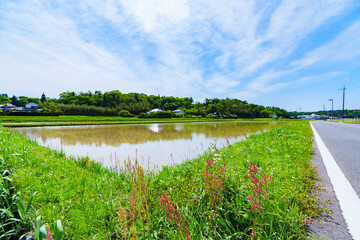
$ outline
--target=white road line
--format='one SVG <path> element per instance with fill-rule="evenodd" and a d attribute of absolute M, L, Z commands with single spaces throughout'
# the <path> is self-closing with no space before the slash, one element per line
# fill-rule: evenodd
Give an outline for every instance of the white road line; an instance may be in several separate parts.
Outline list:
<path fill-rule="evenodd" d="M 316 142 L 324 163 L 329 177 L 334 189 L 334 191 L 339 201 L 340 207 L 342 211 L 343 216 L 347 224 L 348 229 L 354 240 L 360 240 L 360 200 L 355 191 L 339 167 L 317 132 L 315 128 L 311 122 L 310 123 L 311 127 L 315 137 Z"/>

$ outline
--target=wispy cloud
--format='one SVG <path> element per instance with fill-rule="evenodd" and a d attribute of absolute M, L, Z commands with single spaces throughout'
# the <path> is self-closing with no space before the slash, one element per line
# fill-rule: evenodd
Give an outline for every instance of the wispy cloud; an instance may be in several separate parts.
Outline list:
<path fill-rule="evenodd" d="M 294 1 L 265 1 L 227 0 L 222 2 L 211 0 L 190 1 L 184 0 L 171 1 L 163 0 L 106 0 L 101 2 L 93 0 L 85 0 L 80 2 L 66 1 L 50 1 L 35 0 L 26 2 L 7 2 L 0 6 L 0 70 L 4 80 L 14 83 L 6 91 L 31 95 L 45 91 L 54 96 L 63 91 L 69 90 L 82 91 L 99 89 L 103 91 L 115 89 L 126 92 L 134 91 L 152 94 L 183 96 L 192 96 L 196 98 L 211 97 L 244 96 L 255 100 L 258 95 L 270 93 L 286 87 L 292 82 L 284 78 L 298 73 L 300 69 L 327 59 L 337 47 L 344 54 L 337 54 L 336 58 L 340 61 L 349 57 L 348 53 L 356 56 L 360 56 L 358 45 L 358 41 L 353 41 L 346 46 L 342 44 L 360 30 L 359 23 L 355 23 L 334 39 L 324 40 L 317 45 L 306 49 L 306 54 L 297 52 L 311 34 L 343 14 L 355 2 L 350 0 Z M 19 92 L 17 85 L 23 86 Z"/>
<path fill-rule="evenodd" d="M 340 62 L 351 59 L 360 55 L 360 21 L 357 21 L 337 35 L 334 39 L 332 39 L 327 43 L 317 48 L 306 53 L 305 57 L 297 60 L 292 63 L 292 66 L 300 68 L 308 67 L 317 63 L 324 64 L 331 64 Z"/>

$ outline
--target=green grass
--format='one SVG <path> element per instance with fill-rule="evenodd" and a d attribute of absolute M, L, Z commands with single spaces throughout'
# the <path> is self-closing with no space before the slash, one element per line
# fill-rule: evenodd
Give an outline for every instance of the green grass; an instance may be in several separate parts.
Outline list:
<path fill-rule="evenodd" d="M 154 119 L 148 118 L 131 118 L 117 117 L 95 116 L 29 116 L 0 116 L 0 123 L 7 127 L 22 127 L 45 126 L 53 126 L 76 125 L 94 125 L 117 124 L 123 124 L 146 123 L 162 123 L 185 122 L 202 122 L 225 121 L 243 121 L 248 122 L 259 121 L 263 121 L 267 122 L 272 121 L 277 121 L 272 119 L 266 118 L 244 119 L 222 119 L 200 118 L 171 118 L 173 119 L 165 118 Z M 288 121 L 284 119 L 285 120 L 276 120 L 279 121 Z"/>
<path fill-rule="evenodd" d="M 142 239 L 183 239 L 187 232 L 191 239 L 250 239 L 253 228 L 256 232 L 255 239 L 298 239 L 304 236 L 304 222 L 309 218 L 320 213 L 315 196 L 312 192 L 314 186 L 316 171 L 310 164 L 312 149 L 312 134 L 308 122 L 298 122 L 250 136 L 245 140 L 219 150 L 213 149 L 204 155 L 175 166 L 165 167 L 158 173 L 145 173 L 141 167 L 129 165 L 119 172 L 101 167 L 101 165 L 86 158 L 72 159 L 66 158 L 64 153 L 39 146 L 36 142 L 0 127 L 0 154 L 5 159 L 6 167 L 12 169 L 15 187 L 20 190 L 24 201 L 28 202 L 34 191 L 38 192 L 33 201 L 31 213 L 43 216 L 48 223 L 59 219 L 63 222 L 65 239 L 123 239 L 137 236 Z M 257 196 L 249 186 L 251 180 L 247 177 L 251 160 L 259 169 L 256 179 L 262 179 L 261 173 L 273 176 L 269 184 L 263 183 L 263 188 L 267 185 L 267 198 L 264 191 Z M 186 224 L 187 230 L 163 210 L 166 206 L 177 210 Z M 252 196 L 260 202 L 261 212 L 256 211 L 252 212 L 251 202 L 248 196 Z M 167 205 L 160 205 L 159 202 L 162 197 L 161 190 L 167 195 Z"/>
<path fill-rule="evenodd" d="M 360 119 L 356 118 L 346 118 L 342 120 L 344 121 L 342 122 L 347 123 L 360 124 Z M 340 121 L 341 123 L 341 120 Z"/>
<path fill-rule="evenodd" d="M 36 191 L 30 198 L 29 203 L 25 206 L 21 198 L 21 194 L 15 190 L 13 185 L 12 172 L 5 167 L 5 162 L 4 158 L 0 155 L 0 239 L 18 239 L 25 236 L 25 235 L 31 228 L 30 219 L 28 214 L 30 210 L 33 197 L 36 195 Z"/>
<path fill-rule="evenodd" d="M 330 119 L 326 120 L 330 122 L 345 123 L 360 124 L 360 119 L 358 118 L 347 118 L 341 119 L 342 118 L 338 119 Z"/>

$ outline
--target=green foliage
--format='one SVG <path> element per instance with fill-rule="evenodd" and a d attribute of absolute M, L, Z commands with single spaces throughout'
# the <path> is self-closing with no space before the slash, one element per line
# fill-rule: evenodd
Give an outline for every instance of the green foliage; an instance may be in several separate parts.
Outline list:
<path fill-rule="evenodd" d="M 19 98 L 14 95 L 13 95 L 11 99 L 11 104 L 16 105 L 20 104 L 19 103 Z"/>
<path fill-rule="evenodd" d="M 342 110 L 338 110 L 330 111 L 332 110 L 328 110 L 326 111 L 308 112 L 292 112 L 290 113 L 292 117 L 296 117 L 300 115 L 309 115 L 314 113 L 314 114 L 322 116 L 321 115 L 331 116 L 337 118 L 342 118 Z M 344 113 L 344 118 L 360 118 L 360 109 L 350 110 L 346 110 L 345 108 Z"/>
<path fill-rule="evenodd" d="M 45 225 L 41 225 L 41 216 L 37 216 L 35 220 L 35 240 L 41 240 L 50 238 L 50 235 L 52 238 L 50 239 L 58 240 L 62 240 L 63 238 L 63 230 L 61 221 L 59 220 L 54 221 L 50 229 L 49 225 L 43 224 Z M 49 230 L 51 229 L 52 231 Z"/>
<path fill-rule="evenodd" d="M 135 117 L 135 115 L 130 113 L 129 111 L 125 110 L 121 110 L 118 115 L 120 117 Z"/>
<path fill-rule="evenodd" d="M 98 116 L 117 116 L 118 114 L 118 110 L 116 109 L 111 108 L 99 107 L 91 105 L 90 106 L 86 105 L 78 105 L 72 104 L 68 105 L 64 104 L 54 104 L 58 110 L 62 113 L 66 115 L 77 115 Z"/>
<path fill-rule="evenodd" d="M 6 169 L 5 164 L 5 160 L 0 154 L 0 220 L 0 239 L 14 239 L 21 236 L 29 230 L 31 226 L 29 213 L 32 206 L 32 202 L 36 192 L 31 195 L 28 203 L 26 207 L 22 200 L 20 192 L 16 192 L 13 185 L 13 181 L 12 174 L 10 170 Z"/>
<path fill-rule="evenodd" d="M 208 118 L 218 118 L 218 116 L 212 113 L 210 113 L 205 117 Z"/>
<path fill-rule="evenodd" d="M 160 112 L 144 113 L 137 116 L 140 118 L 178 118 L 182 116 L 180 114 L 176 114 L 175 112 L 168 110 L 169 111 Z"/>
<path fill-rule="evenodd" d="M 159 108 L 168 111 L 173 111 L 177 109 L 181 109 L 185 111 L 185 115 L 190 116 L 194 115 L 204 117 L 210 114 L 214 114 L 219 117 L 226 118 L 267 118 L 270 112 L 280 117 L 290 118 L 289 113 L 283 109 L 275 107 L 265 107 L 260 105 L 252 104 L 236 99 L 220 99 L 216 98 L 212 99 L 205 99 L 204 103 L 194 102 L 192 98 L 186 97 L 182 98 L 169 96 L 163 96 L 147 95 L 143 93 L 122 93 L 117 90 L 103 93 L 100 91 L 95 91 L 94 93 L 90 91 L 77 93 L 69 91 L 61 93 L 58 99 L 46 99 L 45 94 L 41 95 L 41 99 L 35 98 L 30 98 L 23 96 L 19 97 L 13 96 L 11 100 L 14 105 L 24 105 L 28 102 L 33 102 L 40 103 L 40 107 L 45 108 L 46 112 L 54 114 L 99 116 L 117 116 L 121 110 L 126 110 L 133 114 L 137 115 L 141 114 L 141 117 L 149 117 L 145 113 L 154 108 Z M 55 106 L 58 112 L 50 109 L 50 105 Z M 152 118 L 158 118 L 155 116 L 149 116 Z M 160 118 L 164 117 L 161 114 Z"/>
<path fill-rule="evenodd" d="M 297 122 L 264 132 L 248 136 L 245 140 L 222 149 L 213 149 L 196 159 L 188 160 L 179 165 L 164 167 L 157 173 L 144 171 L 141 167 L 128 165 L 124 170 L 107 169 L 87 158 L 66 158 L 63 153 L 39 146 L 34 142 L 22 136 L 0 128 L 1 143 L 0 152 L 16 176 L 14 180 L 16 187 L 21 190 L 24 201 L 29 202 L 34 191 L 38 191 L 37 197 L 32 200 L 32 205 L 37 207 L 29 211 L 37 211 L 48 223 L 60 219 L 64 225 L 64 239 L 126 239 L 130 237 L 146 239 L 180 239 L 188 233 L 191 239 L 251 239 L 252 229 L 256 232 L 256 239 L 298 239 L 304 236 L 304 221 L 320 213 L 315 196 L 311 193 L 314 186 L 316 171 L 310 164 L 312 149 L 311 130 L 307 122 Z M 257 166 L 258 176 L 271 175 L 271 181 L 267 183 L 266 201 L 260 201 L 261 211 L 256 214 L 256 224 L 249 218 L 253 216 L 250 196 L 254 191 L 249 187 L 250 179 L 246 177 L 249 173 L 250 160 Z M 172 207 L 183 220 L 179 221 L 165 213 L 159 202 L 162 196 L 161 191 L 166 192 L 167 207 Z M 187 226 L 179 233 L 177 229 L 183 221 Z"/>
<path fill-rule="evenodd" d="M 7 97 L 3 96 L 5 95 L 0 94 L 0 104 L 4 104 L 12 102 L 11 101 L 11 99 Z"/>
<path fill-rule="evenodd" d="M 42 103 L 47 101 L 47 99 L 45 93 L 44 93 L 41 95 L 41 99 L 40 100 Z"/>

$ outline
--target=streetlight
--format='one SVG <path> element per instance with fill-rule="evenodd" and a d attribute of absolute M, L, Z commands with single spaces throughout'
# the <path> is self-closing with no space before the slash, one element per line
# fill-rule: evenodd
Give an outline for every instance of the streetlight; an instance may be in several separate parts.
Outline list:
<path fill-rule="evenodd" d="M 333 98 L 332 98 L 328 100 L 332 102 L 332 109 L 331 116 L 332 114 L 331 118 L 332 120 L 334 116 L 333 115 Z"/>

